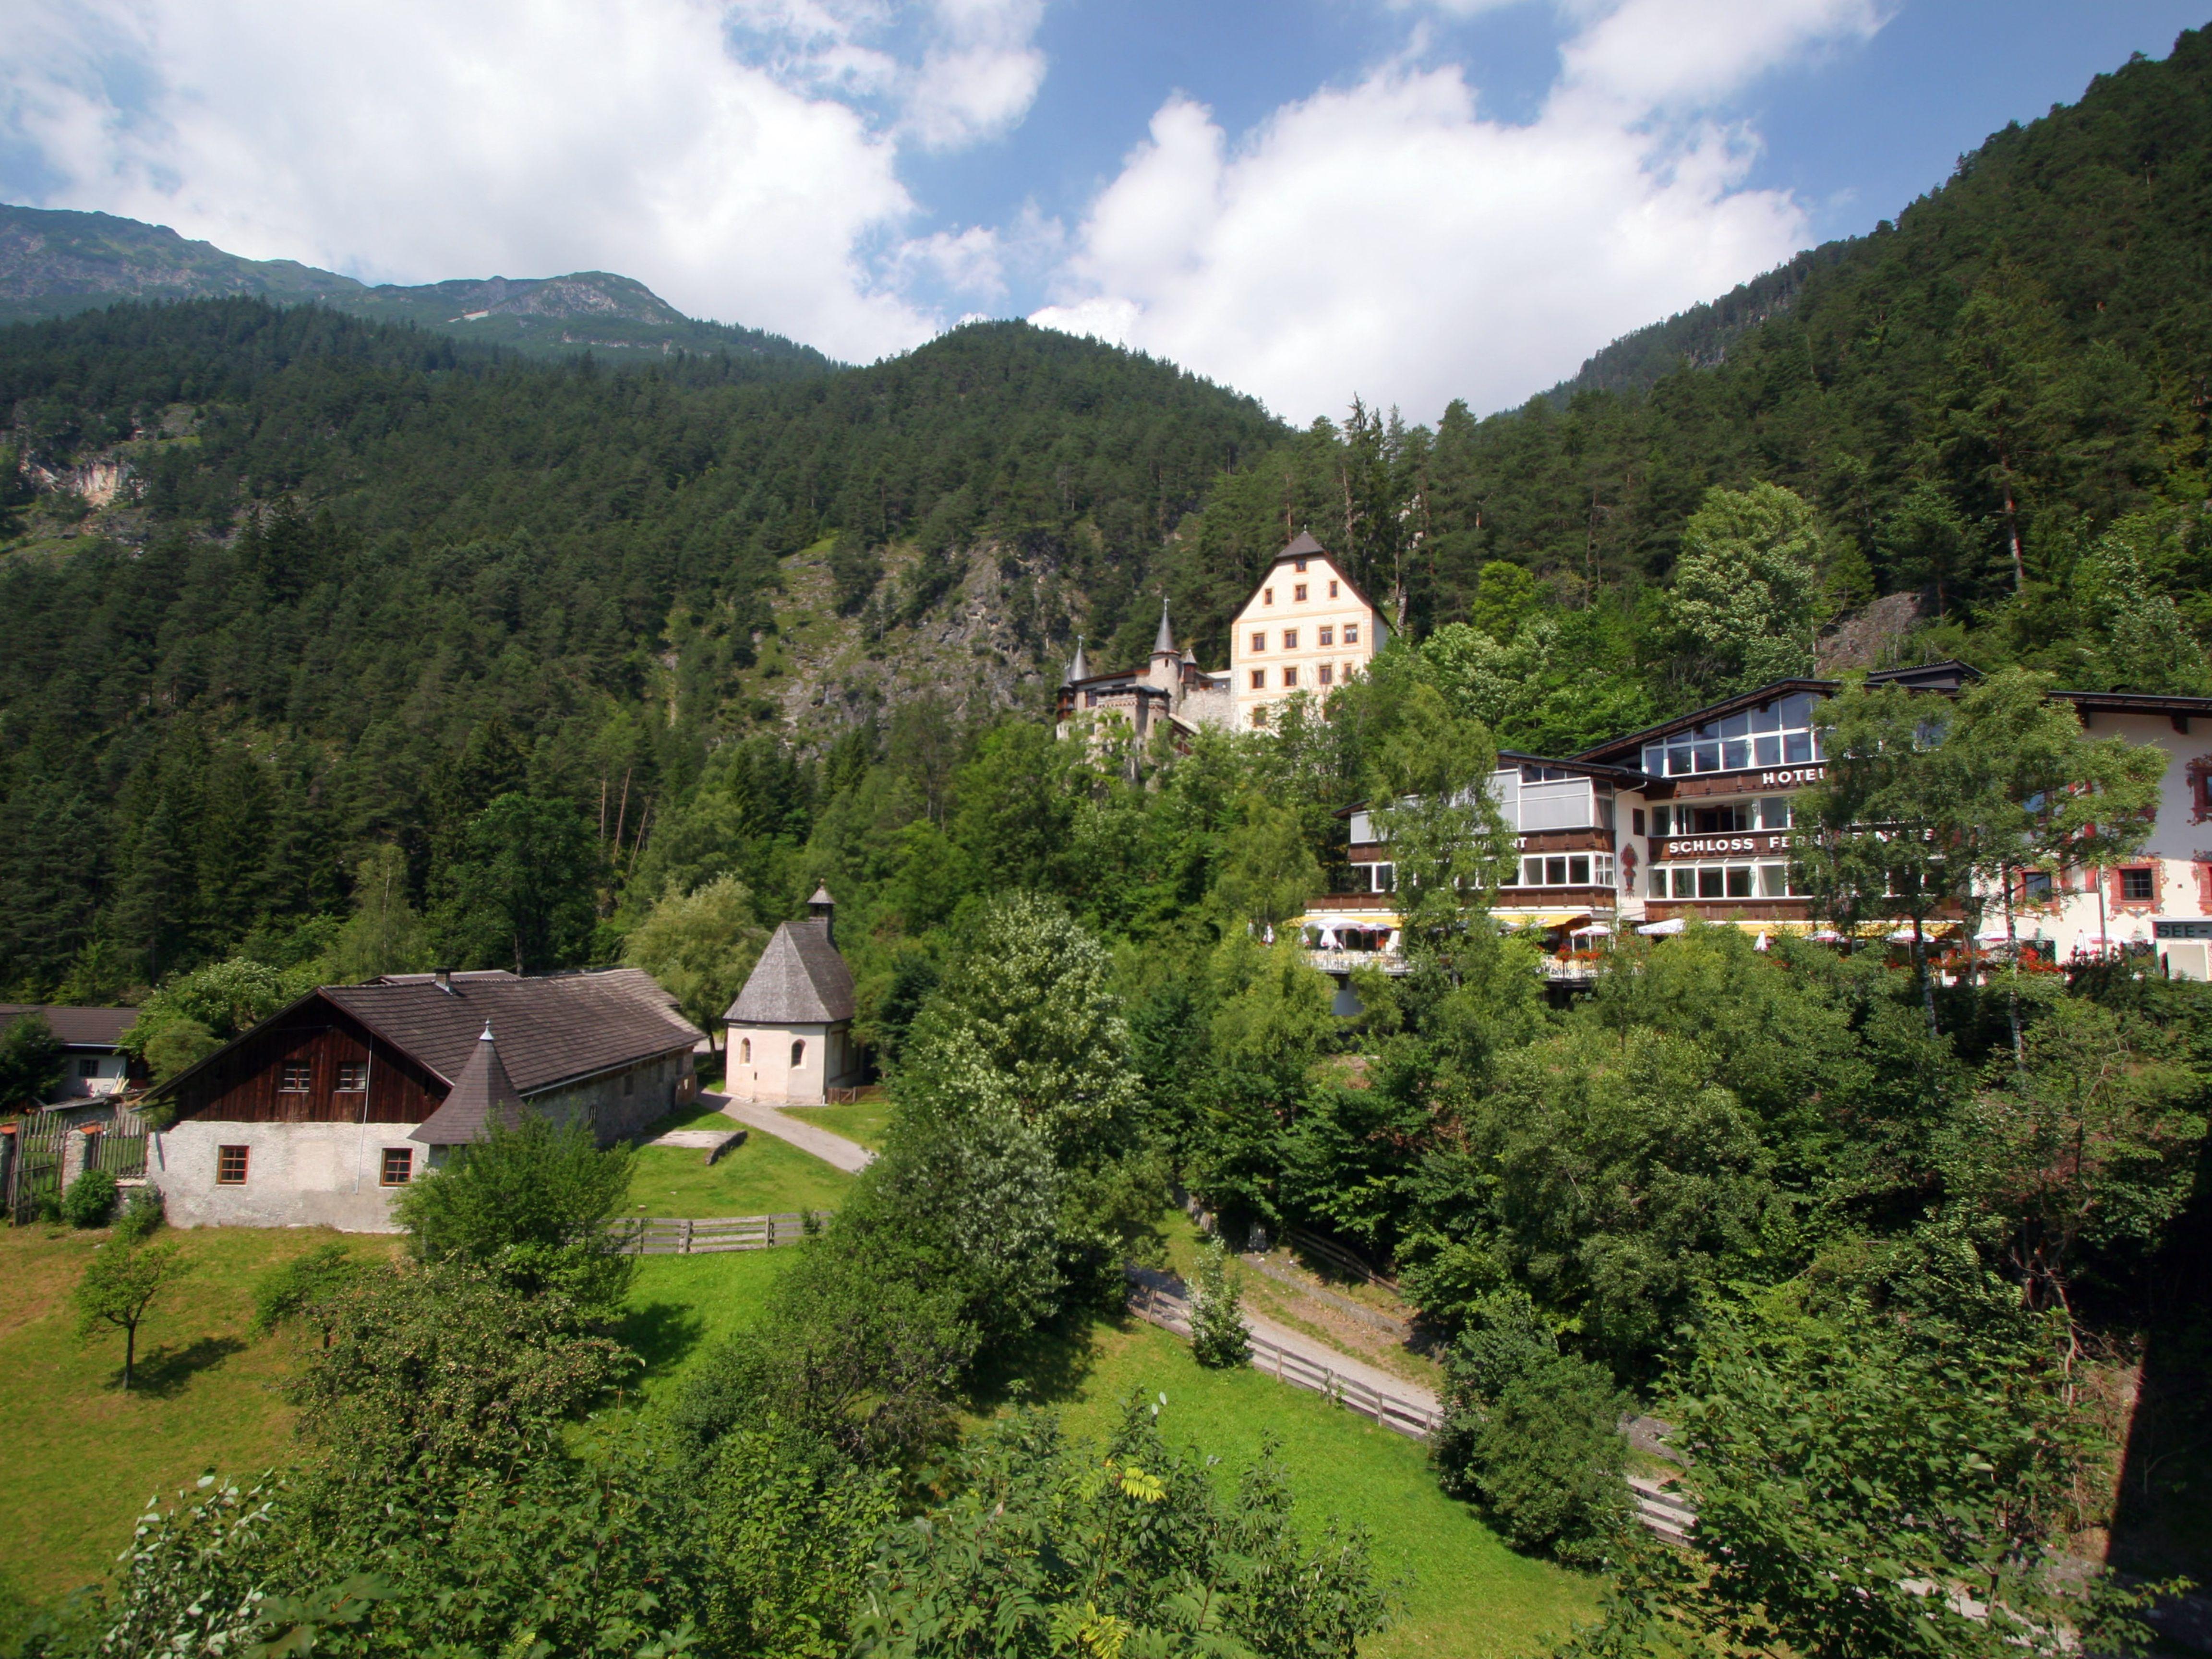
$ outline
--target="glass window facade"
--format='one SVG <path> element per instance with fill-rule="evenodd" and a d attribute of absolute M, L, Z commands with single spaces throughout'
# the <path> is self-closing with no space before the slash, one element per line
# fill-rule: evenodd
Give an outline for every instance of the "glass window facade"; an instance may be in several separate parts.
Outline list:
<path fill-rule="evenodd" d="M 1713 861 L 1710 862 L 1654 865 L 1649 869 L 1647 893 L 1650 898 L 1678 900 L 1777 899 L 1796 896 L 1789 880 L 1789 865 L 1774 861 Z"/>
<path fill-rule="evenodd" d="M 1764 708 L 1746 711 L 1644 745 L 1641 769 L 1650 776 L 1672 776 L 1813 763 L 1825 759 L 1819 733 L 1811 726 L 1810 716 L 1816 697 L 1802 693 L 1788 696 Z"/>

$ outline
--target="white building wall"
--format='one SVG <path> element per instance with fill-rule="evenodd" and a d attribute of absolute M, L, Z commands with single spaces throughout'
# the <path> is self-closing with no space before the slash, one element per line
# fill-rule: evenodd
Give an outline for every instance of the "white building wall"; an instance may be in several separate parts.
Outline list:
<path fill-rule="evenodd" d="M 389 1212 L 398 1188 L 380 1185 L 383 1151 L 386 1146 L 410 1148 L 416 1174 L 425 1167 L 424 1148 L 407 1139 L 414 1124 L 265 1123 L 187 1120 L 149 1138 L 147 1176 L 165 1196 L 167 1220 L 174 1225 L 329 1226 L 343 1231 L 387 1232 L 398 1231 Z M 247 1179 L 240 1185 L 217 1183 L 219 1149 L 226 1145 L 248 1147 Z"/>
<path fill-rule="evenodd" d="M 726 1085 L 733 1098 L 769 1103 L 823 1103 L 830 1088 L 857 1086 L 862 1074 L 860 1045 L 854 1041 L 848 1023 L 799 1024 L 786 1026 L 730 1025 L 726 1034 Z M 793 1066 L 791 1057 L 793 1042 L 805 1044 L 799 1065 Z"/>
<path fill-rule="evenodd" d="M 1248 600 L 1231 627 L 1230 686 L 1237 730 L 1252 729 L 1271 719 L 1274 706 L 1301 691 L 1322 703 L 1336 686 L 1363 672 L 1383 642 L 1383 620 L 1373 608 L 1359 600 L 1352 584 L 1329 559 L 1313 555 L 1300 572 L 1292 561 L 1275 564 Z M 1320 684 L 1319 667 L 1326 662 L 1332 667 L 1332 684 Z M 1357 628 L 1358 637 L 1352 644 L 1343 641 L 1346 625 Z M 1297 669 L 1297 686 L 1285 684 L 1285 669 Z M 1283 643 L 1286 629 L 1297 635 L 1297 645 L 1286 648 Z M 1332 643 L 1325 647 L 1319 642 L 1322 629 L 1330 629 Z M 1254 635 L 1265 635 L 1265 648 L 1253 649 Z M 1264 678 L 1261 686 L 1251 684 L 1255 672 Z M 1307 597 L 1296 597 L 1302 585 Z"/>

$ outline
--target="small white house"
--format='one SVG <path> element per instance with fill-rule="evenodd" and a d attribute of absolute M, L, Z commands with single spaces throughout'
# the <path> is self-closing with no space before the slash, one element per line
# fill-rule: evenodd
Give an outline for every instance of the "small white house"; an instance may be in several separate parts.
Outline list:
<path fill-rule="evenodd" d="M 831 1090 L 857 1086 L 864 1078 L 864 1055 L 850 1031 L 854 1004 L 853 976 L 834 944 L 833 902 L 825 888 L 819 888 L 809 903 L 809 919 L 781 925 L 725 1017 L 727 1089 L 736 1099 L 778 1103 L 823 1103 Z"/>

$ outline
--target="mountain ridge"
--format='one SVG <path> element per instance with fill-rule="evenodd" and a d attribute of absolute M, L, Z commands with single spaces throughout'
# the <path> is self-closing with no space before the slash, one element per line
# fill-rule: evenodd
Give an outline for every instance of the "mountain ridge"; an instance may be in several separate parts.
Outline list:
<path fill-rule="evenodd" d="M 64 317 L 115 303 L 254 296 L 283 305 L 319 304 L 366 320 L 401 324 L 536 356 L 561 357 L 592 351 L 668 355 L 676 351 L 727 355 L 751 370 L 747 379 L 781 380 L 834 372 L 843 366 L 811 347 L 762 330 L 689 318 L 636 279 L 603 270 L 576 271 L 538 278 L 459 278 L 418 285 L 372 284 L 289 259 L 253 261 L 161 226 L 104 213 L 0 204 L 0 325 Z"/>

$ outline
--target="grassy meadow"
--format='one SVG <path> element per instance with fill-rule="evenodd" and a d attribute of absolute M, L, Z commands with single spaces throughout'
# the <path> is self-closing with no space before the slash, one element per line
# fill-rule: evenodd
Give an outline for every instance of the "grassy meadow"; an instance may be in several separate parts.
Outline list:
<path fill-rule="evenodd" d="M 9 1485 L 0 1504 L 0 1553 L 9 1588 L 41 1601 L 99 1578 L 125 1545 L 146 1498 L 170 1496 L 210 1469 L 250 1478 L 293 1455 L 292 1417 L 281 1388 L 301 1352 L 291 1334 L 257 1339 L 250 1331 L 253 1284 L 267 1270 L 335 1237 L 320 1230 L 200 1230 L 168 1232 L 193 1265 L 143 1328 L 138 1391 L 119 1392 L 120 1338 L 78 1341 L 69 1291 L 104 1234 L 40 1226 L 0 1231 L 0 1405 L 15 1427 Z M 1172 1335 L 1134 1321 L 1097 1320 L 1076 1334 L 1041 1337 L 991 1361 L 974 1408 L 978 1416 L 1007 1409 L 1012 1380 L 1023 1378 L 1031 1398 L 1061 1410 L 1073 1436 L 1103 1438 L 1131 1395 L 1167 1396 L 1162 1419 L 1170 1440 L 1220 1456 L 1230 1474 L 1273 1444 L 1310 1523 L 1334 1516 L 1368 1530 L 1382 1577 L 1398 1585 L 1400 1618 L 1364 1650 L 1370 1659 L 1475 1659 L 1540 1650 L 1595 1605 L 1593 1582 L 1510 1553 L 1470 1510 L 1439 1492 L 1420 1445 L 1252 1371 L 1205 1371 Z M 621 1338 L 647 1361 L 635 1393 L 617 1414 L 653 1413 L 715 1344 L 757 1319 L 772 1281 L 792 1258 L 783 1251 L 641 1258 Z M 757 1134 L 711 1170 L 697 1152 L 641 1152 L 633 1201 L 653 1215 L 740 1214 L 835 1206 L 849 1179 L 783 1143 Z M 356 1236 L 346 1241 L 364 1255 L 391 1253 L 398 1240 Z"/>

